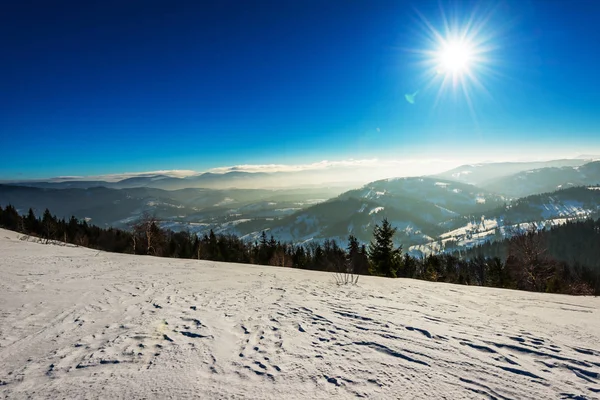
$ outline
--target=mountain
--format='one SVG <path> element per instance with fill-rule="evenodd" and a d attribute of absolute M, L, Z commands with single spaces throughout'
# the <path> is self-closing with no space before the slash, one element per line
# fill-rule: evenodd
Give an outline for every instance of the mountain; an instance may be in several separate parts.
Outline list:
<path fill-rule="evenodd" d="M 589 218 L 584 220 L 574 220 L 543 230 L 539 229 L 536 233 L 537 237 L 534 243 L 544 250 L 544 256 L 554 260 L 572 265 L 584 266 L 591 271 L 597 271 L 600 277 L 600 240 L 600 219 Z M 460 254 L 467 259 L 472 259 L 479 256 L 488 257 L 498 257 L 504 260 L 510 253 L 510 246 L 513 242 L 511 238 L 486 243 L 466 250 Z"/>
<path fill-rule="evenodd" d="M 489 163 L 470 164 L 461 166 L 451 170 L 436 175 L 433 177 L 476 185 L 484 184 L 490 181 L 522 172 L 543 168 L 551 168 L 574 167 L 580 166 L 590 161 L 585 159 L 562 159 L 558 160 L 535 162 L 511 162 Z"/>
<path fill-rule="evenodd" d="M 344 243 L 351 232 L 363 243 L 370 242 L 374 225 L 386 217 L 398 231 L 395 241 L 415 253 L 429 253 L 447 249 L 468 247 L 478 243 L 503 237 L 507 233 L 499 227 L 531 222 L 555 224 L 565 220 L 594 214 L 600 201 L 594 192 L 585 187 L 559 191 L 555 189 L 576 185 L 600 183 L 600 163 L 580 160 L 558 160 L 545 163 L 501 163 L 471 166 L 474 176 L 487 175 L 513 169 L 552 164 L 557 165 L 582 162 L 579 166 L 546 167 L 526 170 L 481 183 L 477 186 L 451 179 L 436 177 L 418 177 L 378 180 L 355 189 L 346 190 L 344 186 L 320 185 L 290 189 L 216 189 L 192 187 L 230 184 L 250 185 L 263 179 L 272 179 L 275 174 L 234 171 L 223 174 L 209 173 L 183 178 L 176 178 L 163 175 L 136 177 L 106 183 L 112 187 L 96 186 L 82 189 L 76 186 L 96 185 L 98 181 L 45 182 L 42 187 L 0 185 L 0 205 L 12 204 L 25 214 L 31 206 L 39 216 L 47 207 L 60 218 L 78 217 L 87 219 L 100 226 L 126 227 L 145 212 L 155 215 L 164 227 L 176 231 L 189 230 L 203 235 L 211 229 L 217 233 L 234 234 L 249 240 L 256 240 L 264 229 L 281 241 L 298 243 L 334 239 Z M 520 195 L 543 192 L 547 194 L 535 196 Z M 174 189 L 183 185 L 190 188 Z M 162 186 L 168 190 L 151 187 Z"/>
<path fill-rule="evenodd" d="M 330 169 L 326 171 L 316 171 L 312 170 L 285 172 L 255 172 L 233 171 L 222 173 L 207 172 L 182 178 L 164 175 L 147 175 L 128 178 L 116 181 L 98 180 L 56 179 L 3 182 L 6 184 L 31 187 L 58 189 L 76 188 L 85 189 L 96 187 L 103 187 L 117 189 L 143 187 L 167 190 L 177 190 L 191 188 L 200 188 L 220 190 L 237 188 L 238 189 L 282 189 L 316 187 L 340 187 L 345 191 L 367 181 L 348 171 L 341 171 L 337 175 L 335 169 Z"/>
<path fill-rule="evenodd" d="M 412 177 L 408 178 L 396 178 L 376 181 L 368 184 L 359 189 L 344 193 L 339 197 L 353 197 L 373 200 L 384 206 L 392 206 L 412 212 L 423 214 L 425 218 L 436 223 L 452 215 L 476 212 L 494 208 L 505 201 L 504 197 L 472 185 L 428 177 Z"/>
<path fill-rule="evenodd" d="M 483 183 L 481 187 L 491 191 L 499 192 L 511 197 L 522 197 L 534 194 L 552 191 L 563 188 L 588 185 L 595 185 L 600 184 L 600 161 L 596 161 L 577 166 L 549 167 L 524 171 Z"/>
<path fill-rule="evenodd" d="M 336 199 L 315 205 L 273 222 L 265 227 L 279 240 L 300 243 L 312 241 L 322 241 L 326 239 L 334 239 L 344 244 L 350 232 L 356 235 L 361 242 L 371 241 L 373 228 L 376 223 L 380 223 L 383 217 L 388 218 L 399 230 L 395 240 L 404 243 L 423 243 L 431 238 L 427 235 L 437 233 L 435 225 L 422 219 L 417 215 L 391 207 L 386 208 L 382 207 L 376 202 L 352 198 Z M 240 234 L 244 234 L 249 238 L 257 238 L 261 232 L 247 227 L 252 226 L 250 222 L 238 225 L 237 229 Z"/>
<path fill-rule="evenodd" d="M 463 214 L 475 213 L 496 208 L 506 201 L 503 197 L 483 190 L 471 185 L 423 177 L 421 178 L 402 178 L 376 181 L 355 190 L 348 191 L 329 201 L 309 207 L 262 227 L 282 241 L 303 242 L 313 240 L 335 239 L 342 242 L 346 241 L 348 234 L 352 233 L 362 242 L 370 241 L 374 225 L 380 222 L 385 216 L 398 230 L 395 241 L 406 246 L 425 243 L 444 232 L 442 223 Z M 236 226 L 236 233 L 254 239 L 261 234 L 252 220 Z"/>
<path fill-rule="evenodd" d="M 154 215 L 166 226 L 175 229 L 191 229 L 201 233 L 209 229 L 241 221 L 257 219 L 265 223 L 272 219 L 287 215 L 313 204 L 323 201 L 339 194 L 340 190 L 327 188 L 317 189 L 308 188 L 283 190 L 241 189 L 222 190 L 202 189 L 185 189 L 169 191 L 151 188 L 114 189 L 105 187 L 53 189 L 7 185 L 0 185 L 0 205 L 13 204 L 21 214 L 32 208 L 39 217 L 47 207 L 60 218 L 74 217 L 90 220 L 97 225 L 104 226 L 125 227 L 132 221 L 139 218 L 144 211 Z"/>
<path fill-rule="evenodd" d="M 470 248 L 478 244 L 501 239 L 511 236 L 514 231 L 533 224 L 540 229 L 563 224 L 568 221 L 600 217 L 600 187 L 575 187 L 558 191 L 530 196 L 516 200 L 505 206 L 479 213 L 458 217 L 441 224 L 446 231 L 429 243 L 414 246 L 410 249 L 413 254 L 421 253 L 425 254 Z"/>

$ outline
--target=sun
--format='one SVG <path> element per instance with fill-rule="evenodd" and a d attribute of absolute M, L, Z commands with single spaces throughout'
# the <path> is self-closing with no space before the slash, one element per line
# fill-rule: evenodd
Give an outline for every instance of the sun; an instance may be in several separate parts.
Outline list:
<path fill-rule="evenodd" d="M 437 56 L 438 66 L 438 73 L 449 73 L 455 75 L 469 72 L 470 65 L 473 60 L 474 49 L 472 45 L 466 41 L 454 40 L 444 41 L 439 48 Z"/>
<path fill-rule="evenodd" d="M 419 56 L 417 64 L 421 70 L 422 75 L 418 78 L 419 86 L 412 89 L 424 94 L 428 92 L 430 88 L 437 88 L 436 105 L 445 92 L 451 91 L 457 94 L 462 93 L 464 100 L 472 107 L 475 97 L 479 94 L 491 95 L 486 86 L 489 82 L 489 78 L 497 78 L 499 65 L 498 50 L 500 46 L 500 31 L 494 22 L 495 9 L 491 8 L 486 11 L 480 8 L 472 10 L 456 10 L 448 15 L 445 10 L 441 9 L 441 17 L 436 25 L 417 11 L 421 23 L 419 47 L 412 50 Z M 460 101 L 458 95 L 455 101 Z"/>

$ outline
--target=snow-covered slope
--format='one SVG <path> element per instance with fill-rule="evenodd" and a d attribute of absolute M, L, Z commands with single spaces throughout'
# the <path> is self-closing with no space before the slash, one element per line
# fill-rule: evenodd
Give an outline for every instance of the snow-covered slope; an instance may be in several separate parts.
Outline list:
<path fill-rule="evenodd" d="M 423 243 L 431 240 L 429 234 L 438 233 L 439 229 L 436 225 L 422 218 L 416 213 L 388 206 L 384 207 L 375 201 L 352 197 L 335 199 L 315 205 L 284 218 L 274 221 L 268 226 L 270 234 L 273 234 L 276 239 L 287 242 L 300 243 L 311 241 L 323 241 L 327 239 L 334 239 L 340 243 L 345 243 L 350 233 L 354 234 L 362 242 L 369 242 L 372 238 L 373 227 L 385 217 L 398 229 L 395 239 L 399 243 Z M 257 240 L 261 233 L 260 229 L 247 233 L 245 238 Z M 240 224 L 239 229 L 246 229 L 246 224 Z"/>
<path fill-rule="evenodd" d="M 427 243 L 410 246 L 410 250 L 413 255 L 436 253 L 442 251 L 462 250 L 489 241 L 498 240 L 510 236 L 511 232 L 519 231 L 532 225 L 539 229 L 560 225 L 572 220 L 591 218 L 597 218 L 600 214 L 600 192 L 598 187 L 577 187 L 531 196 L 516 200 L 506 206 L 485 212 L 452 219 L 442 224 L 448 230 L 434 240 Z"/>
<path fill-rule="evenodd" d="M 502 204 L 506 200 L 501 196 L 472 185 L 447 180 L 435 179 L 428 177 L 410 177 L 376 181 L 368 184 L 360 189 L 343 193 L 340 197 L 352 196 L 359 197 L 379 202 L 383 205 L 390 205 L 408 211 L 419 213 L 421 218 L 437 222 L 449 215 L 464 214 L 491 209 Z"/>
<path fill-rule="evenodd" d="M 471 185 L 423 177 L 402 178 L 376 181 L 368 184 L 359 189 L 348 191 L 329 201 L 303 209 L 290 216 L 275 220 L 271 223 L 264 226 L 279 240 L 299 243 L 332 239 L 345 243 L 349 233 L 353 234 L 362 242 L 368 243 L 371 239 L 374 226 L 386 217 L 398 231 L 395 239 L 398 245 L 411 246 L 428 242 L 445 231 L 439 225 L 460 215 L 476 213 L 492 209 L 504 203 L 504 198 Z M 247 238 L 256 239 L 262 232 L 253 228 L 257 225 L 243 223 L 236 227 Z"/>
<path fill-rule="evenodd" d="M 357 287 L 336 287 L 330 274 L 278 268 L 111 254 L 80 248 L 45 245 L 20 240 L 17 234 L 0 229 L 0 398 L 124 398 L 131 399 L 198 398 L 309 399 L 341 398 L 482 399 L 600 398 L 600 299 L 540 294 L 397 279 L 361 277 Z"/>

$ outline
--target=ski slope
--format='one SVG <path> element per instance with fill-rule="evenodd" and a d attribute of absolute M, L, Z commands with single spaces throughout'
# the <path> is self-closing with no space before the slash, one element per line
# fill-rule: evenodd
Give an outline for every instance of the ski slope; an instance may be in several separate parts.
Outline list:
<path fill-rule="evenodd" d="M 0 229 L 0 398 L 220 399 L 227 398 L 278 399 L 372 398 L 449 399 L 519 399 L 600 398 L 600 298 L 551 295 L 408 280 L 361 277 L 357 286 L 337 287 L 330 274 L 289 269 L 113 254 L 83 248 L 41 244 L 23 240 L 15 233 Z"/>

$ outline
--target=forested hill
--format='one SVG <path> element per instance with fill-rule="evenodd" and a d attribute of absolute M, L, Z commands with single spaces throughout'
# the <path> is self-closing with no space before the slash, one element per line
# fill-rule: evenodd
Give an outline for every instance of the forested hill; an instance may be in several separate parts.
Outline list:
<path fill-rule="evenodd" d="M 581 265 L 600 272 L 600 219 L 594 220 L 588 219 L 583 221 L 571 221 L 564 224 L 547 229 L 543 229 L 537 232 L 537 243 L 544 256 L 571 265 Z M 509 238 L 500 241 L 490 242 L 474 247 L 462 254 L 465 258 L 472 259 L 480 256 L 485 257 L 497 257 L 504 260 L 510 255 L 511 248 L 519 238 Z"/>

